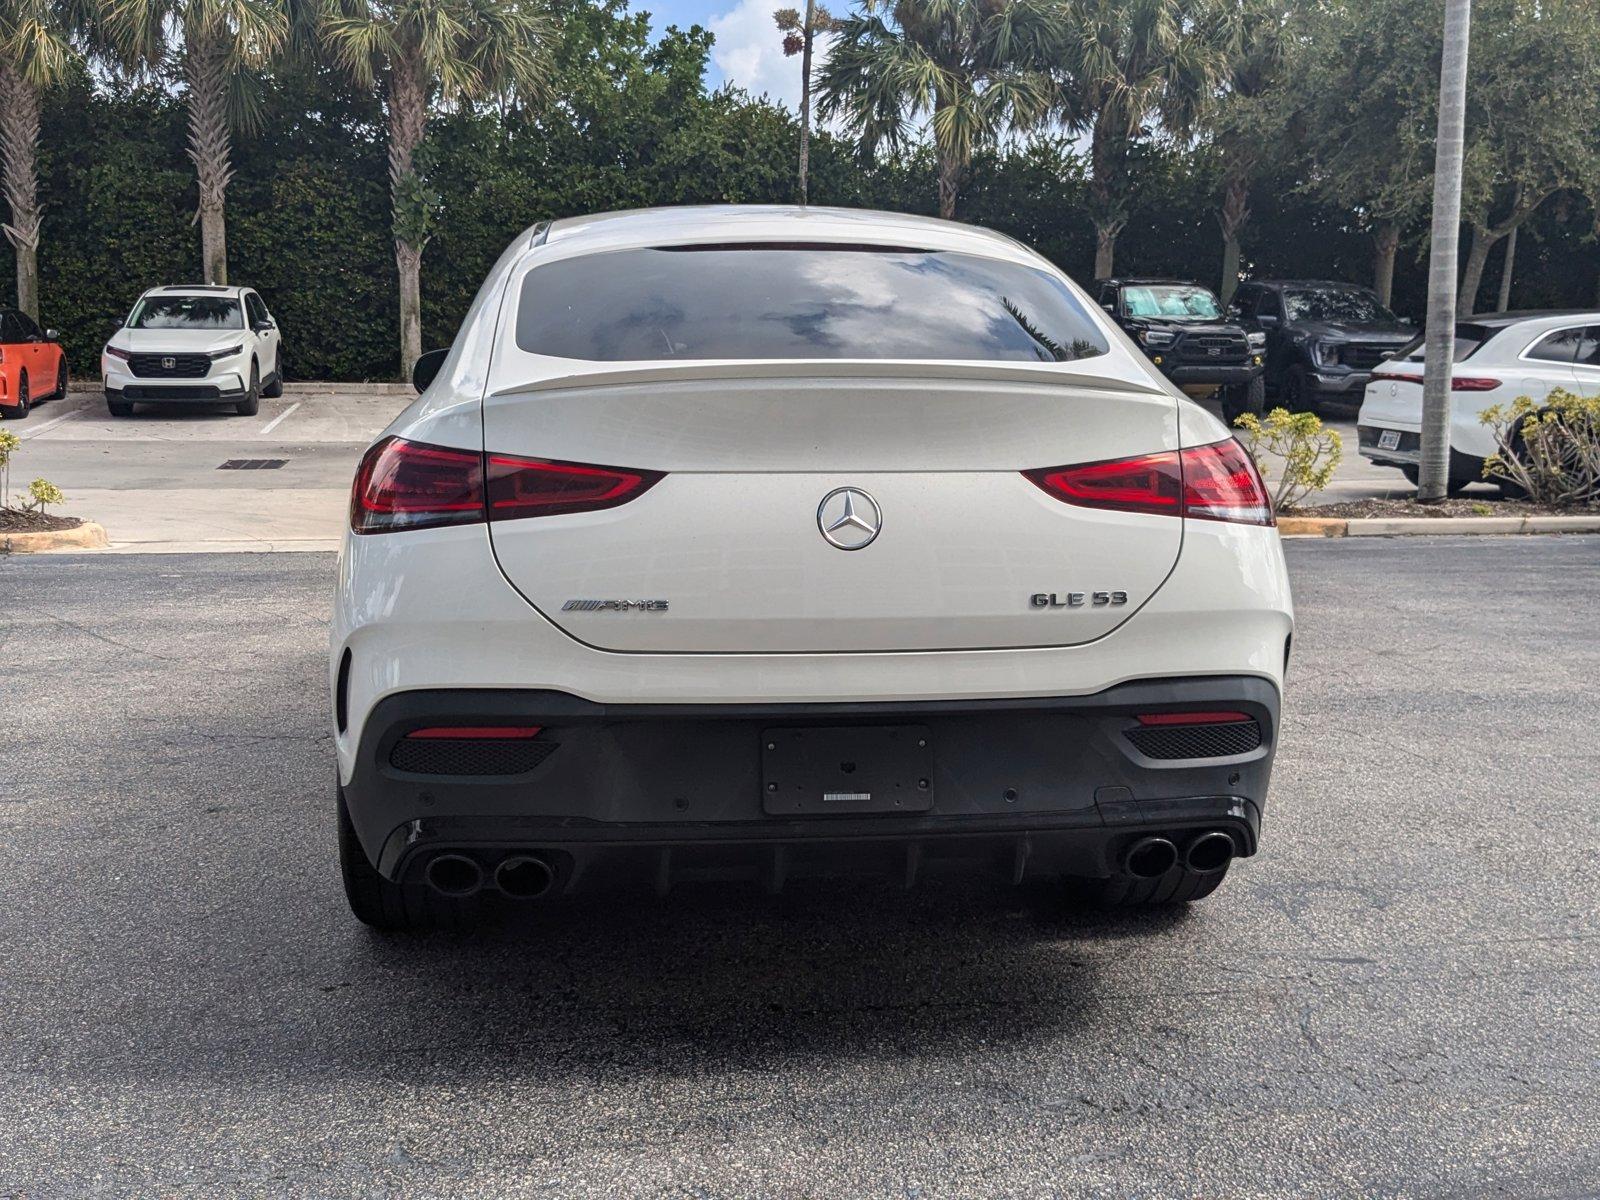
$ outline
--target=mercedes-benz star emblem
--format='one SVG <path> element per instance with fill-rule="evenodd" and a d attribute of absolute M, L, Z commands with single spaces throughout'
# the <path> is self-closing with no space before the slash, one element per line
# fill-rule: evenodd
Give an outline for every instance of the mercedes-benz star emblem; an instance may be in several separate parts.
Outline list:
<path fill-rule="evenodd" d="M 849 551 L 863 549 L 877 537 L 882 525 L 881 513 L 877 504 L 870 495 L 861 490 L 843 486 L 827 494 L 819 506 L 817 515 L 818 527 L 826 541 L 839 549 Z"/>

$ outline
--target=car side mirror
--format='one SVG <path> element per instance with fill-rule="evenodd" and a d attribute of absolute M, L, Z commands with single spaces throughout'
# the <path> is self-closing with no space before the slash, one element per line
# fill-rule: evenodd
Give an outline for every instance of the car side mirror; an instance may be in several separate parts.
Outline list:
<path fill-rule="evenodd" d="M 275 328 L 274 322 L 269 319 L 263 319 L 253 323 L 252 328 L 254 332 L 263 333 L 267 332 Z"/>
<path fill-rule="evenodd" d="M 51 343 L 59 342 L 60 337 L 59 331 L 53 328 L 49 328 L 44 331 L 44 340 Z"/>
<path fill-rule="evenodd" d="M 1101 306 L 1107 313 L 1115 315 L 1116 309 L 1116 305 L 1111 302 L 1103 302 Z"/>
<path fill-rule="evenodd" d="M 411 378 L 414 389 L 419 393 L 425 391 L 439 374 L 449 353 L 449 348 L 432 350 L 422 354 L 416 361 L 413 367 Z"/>

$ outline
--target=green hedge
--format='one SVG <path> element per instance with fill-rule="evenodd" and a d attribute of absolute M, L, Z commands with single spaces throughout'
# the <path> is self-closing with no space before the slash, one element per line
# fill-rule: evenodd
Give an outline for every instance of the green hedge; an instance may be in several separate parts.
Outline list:
<path fill-rule="evenodd" d="M 430 184 L 439 196 L 437 228 L 424 259 L 424 342 L 448 344 L 487 267 L 516 233 L 539 219 L 646 205 L 792 201 L 797 124 L 790 112 L 728 89 L 709 94 L 702 85 L 710 37 L 698 28 L 650 42 L 646 22 L 616 0 L 596 5 L 566 0 L 556 106 L 537 117 L 491 110 L 453 113 L 434 120 L 427 157 Z M 381 106 L 325 70 L 307 66 L 266 81 L 260 127 L 237 136 L 228 211 L 230 278 L 259 288 L 281 321 L 292 377 L 349 380 L 393 377 L 397 370 L 397 311 Z M 60 329 L 77 373 L 93 373 L 100 346 L 145 286 L 194 280 L 200 267 L 195 186 L 185 150 L 183 111 L 171 89 L 83 80 L 48 96 L 41 164 L 46 213 L 41 262 L 44 323 Z M 1079 279 L 1089 279 L 1093 256 L 1081 159 L 1064 139 L 1044 139 L 978 157 L 961 199 L 962 219 L 1001 229 L 1036 247 Z M 1215 287 L 1222 257 L 1215 214 L 1217 183 L 1206 154 L 1146 151 L 1136 155 L 1131 218 L 1118 246 L 1118 270 L 1190 276 Z M 1371 241 L 1294 186 L 1302 167 L 1291 157 L 1272 166 L 1255 187 L 1244 258 L 1254 275 L 1367 279 L 1371 269 Z M 1528 226 L 1519 245 L 1517 303 L 1528 306 L 1586 305 L 1595 299 L 1594 257 L 1585 240 L 1594 218 L 1585 204 L 1553 205 Z M 863 165 L 848 142 L 825 134 L 813 140 L 813 202 L 932 213 L 935 194 L 932 164 L 924 152 Z M 1420 317 L 1425 279 L 1420 245 L 1405 246 L 1396 273 L 1396 308 Z M 1498 257 L 1484 279 L 1487 305 L 1498 285 Z M 6 292 L 13 270 L 8 248 L 0 250 Z"/>

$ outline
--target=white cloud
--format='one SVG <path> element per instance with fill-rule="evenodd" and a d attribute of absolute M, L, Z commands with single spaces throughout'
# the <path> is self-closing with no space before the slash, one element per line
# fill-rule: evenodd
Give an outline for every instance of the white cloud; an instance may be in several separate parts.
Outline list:
<path fill-rule="evenodd" d="M 804 12 L 804 0 L 740 0 L 735 8 L 710 18 L 708 25 L 715 38 L 712 54 L 713 63 L 727 81 L 748 90 L 754 96 L 765 95 L 797 112 L 801 87 L 800 56 L 788 57 L 783 54 L 783 35 L 774 22 L 773 13 L 777 8 L 792 6 Z M 823 39 L 818 39 L 814 52 L 814 62 L 820 62 L 825 50 Z"/>

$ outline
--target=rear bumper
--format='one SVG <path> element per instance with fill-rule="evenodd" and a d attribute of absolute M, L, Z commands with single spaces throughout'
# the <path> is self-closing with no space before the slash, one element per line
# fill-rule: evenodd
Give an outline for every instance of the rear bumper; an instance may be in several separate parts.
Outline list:
<path fill-rule="evenodd" d="M 460 850 L 487 853 L 537 852 L 555 863 L 562 890 L 613 870 L 650 874 L 659 885 L 704 871 L 781 885 L 785 877 L 870 867 L 914 878 L 925 864 L 948 858 L 989 861 L 1019 881 L 1033 875 L 1110 876 L 1129 842 L 1150 831 L 1180 838 L 1198 829 L 1226 829 L 1242 854 L 1254 853 L 1277 738 L 1280 699 L 1273 683 L 1253 676 L 1130 682 L 1090 696 L 1053 699 L 778 705 L 604 705 L 552 691 L 429 690 L 396 693 L 379 702 L 366 721 L 344 795 L 355 830 L 369 858 L 390 878 L 408 877 L 438 853 Z M 929 767 L 922 811 L 790 814 L 770 798 L 774 770 L 762 754 L 774 731 L 822 731 L 875 725 L 926 729 Z M 409 731 L 451 725 L 541 725 L 537 743 L 549 747 L 513 763 L 473 761 L 469 744 L 435 742 L 442 756 L 432 763 L 395 753 Z M 1223 708 L 1249 716 L 1254 732 L 1236 728 L 1219 740 L 1199 727 L 1143 727 L 1135 718 L 1140 713 Z M 1184 730 L 1177 739 L 1131 740 L 1128 734 L 1158 728 Z M 471 775 L 485 766 L 515 774 Z M 1200 750 L 1211 757 L 1164 757 Z"/>

